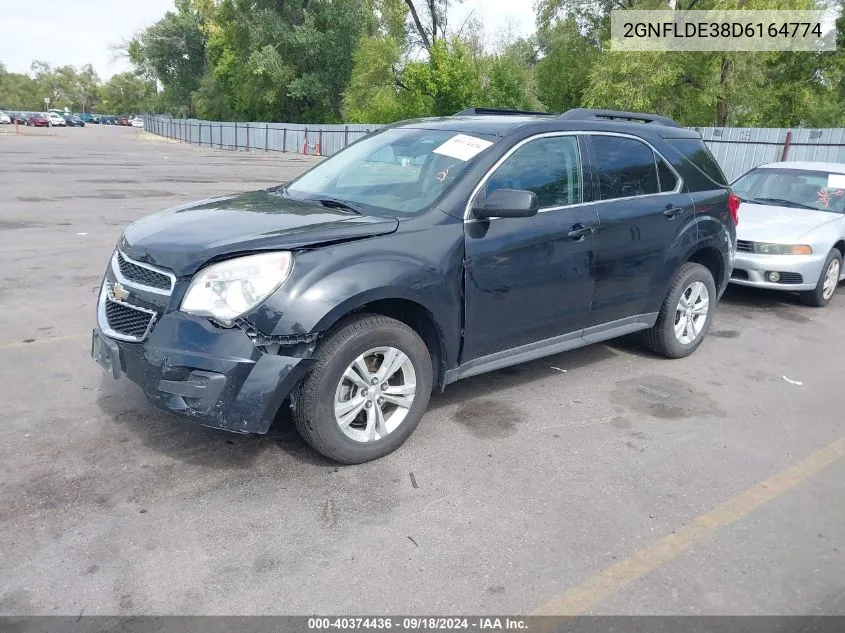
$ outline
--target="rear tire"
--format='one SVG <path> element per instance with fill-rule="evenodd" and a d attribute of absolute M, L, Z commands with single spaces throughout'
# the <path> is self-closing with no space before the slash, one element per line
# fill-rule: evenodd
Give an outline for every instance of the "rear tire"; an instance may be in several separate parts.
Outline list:
<path fill-rule="evenodd" d="M 834 247 L 829 254 L 823 266 L 816 288 L 813 290 L 800 293 L 800 298 L 805 304 L 815 307 L 824 307 L 828 305 L 835 293 L 842 267 L 842 253 Z M 831 278 L 828 280 L 829 274 Z"/>
<path fill-rule="evenodd" d="M 397 449 L 414 431 L 426 410 L 431 392 L 433 375 L 431 358 L 428 348 L 416 332 L 404 323 L 382 315 L 363 314 L 352 317 L 338 325 L 318 347 L 313 357 L 316 361 L 314 368 L 301 382 L 294 395 L 294 424 L 301 435 L 318 453 L 343 464 L 358 464 L 382 457 Z M 392 401 L 402 401 L 406 406 L 398 406 Z"/>
<path fill-rule="evenodd" d="M 645 333 L 645 343 L 654 352 L 665 357 L 674 359 L 686 357 L 696 350 L 702 343 L 709 329 L 717 298 L 717 293 L 713 276 L 707 268 L 700 264 L 687 262 L 676 271 L 670 282 L 668 291 L 654 326 Z"/>

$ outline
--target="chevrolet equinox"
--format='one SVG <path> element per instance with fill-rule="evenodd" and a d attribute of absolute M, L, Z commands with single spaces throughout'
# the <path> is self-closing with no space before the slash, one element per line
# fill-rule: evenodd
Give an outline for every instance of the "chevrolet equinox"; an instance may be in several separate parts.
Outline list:
<path fill-rule="evenodd" d="M 262 191 L 204 200 L 144 218 L 127 227 L 112 255 L 99 294 L 91 356 L 116 378 L 126 373 L 158 407 L 204 425 L 241 433 L 266 433 L 283 404 L 289 403 L 297 430 L 314 449 L 340 463 L 360 463 L 386 455 L 401 445 L 420 423 L 432 392 L 457 380 L 641 330 L 651 351 L 671 359 L 689 356 L 706 337 L 717 301 L 728 283 L 734 255 L 738 205 L 720 169 L 698 134 L 663 116 L 578 108 L 561 115 L 473 108 L 453 116 L 401 122 L 364 137 L 291 182 Z"/>

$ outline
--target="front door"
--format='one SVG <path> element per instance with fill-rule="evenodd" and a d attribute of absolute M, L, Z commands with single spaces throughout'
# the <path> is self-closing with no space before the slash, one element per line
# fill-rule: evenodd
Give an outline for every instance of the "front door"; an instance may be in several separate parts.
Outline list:
<path fill-rule="evenodd" d="M 465 225 L 465 290 L 466 316 L 462 362 L 580 330 L 587 324 L 594 287 L 596 210 L 591 202 L 585 202 L 579 141 L 576 135 L 554 134 L 531 138 L 517 145 L 504 162 L 490 174 L 477 196 L 482 197 L 499 188 L 530 190 L 538 196 L 540 211 L 536 216 L 524 218 L 467 219 Z"/>

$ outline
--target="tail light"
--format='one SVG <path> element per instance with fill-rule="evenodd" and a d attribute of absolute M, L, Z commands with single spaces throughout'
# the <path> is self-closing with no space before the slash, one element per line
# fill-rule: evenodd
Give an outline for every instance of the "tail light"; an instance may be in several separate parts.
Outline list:
<path fill-rule="evenodd" d="M 741 201 L 735 194 L 731 193 L 728 198 L 728 207 L 735 225 L 738 225 L 739 221 L 738 212 Z"/>

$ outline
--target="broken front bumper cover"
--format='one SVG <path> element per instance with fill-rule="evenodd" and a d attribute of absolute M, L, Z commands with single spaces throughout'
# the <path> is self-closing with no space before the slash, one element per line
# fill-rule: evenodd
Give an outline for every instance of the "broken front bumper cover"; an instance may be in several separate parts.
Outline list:
<path fill-rule="evenodd" d="M 92 357 L 115 378 L 125 375 L 141 387 L 151 402 L 159 408 L 203 425 L 239 433 L 266 433 L 286 397 L 313 364 L 312 359 L 266 353 L 259 348 L 241 328 L 218 328 L 204 319 L 174 311 L 162 317 L 145 341 L 136 343 L 117 340 L 106 335 L 97 327 L 92 334 Z"/>

